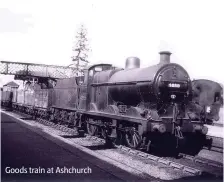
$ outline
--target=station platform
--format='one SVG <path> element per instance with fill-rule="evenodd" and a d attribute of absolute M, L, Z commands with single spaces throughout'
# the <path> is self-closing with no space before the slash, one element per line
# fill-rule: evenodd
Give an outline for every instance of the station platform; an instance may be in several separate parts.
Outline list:
<path fill-rule="evenodd" d="M 223 138 L 224 134 L 224 132 L 223 127 L 219 126 L 205 125 L 208 127 L 208 131 L 207 135 L 210 136 L 214 137 Z"/>
<path fill-rule="evenodd" d="M 52 140 L 48 139 L 44 133 L 39 129 L 29 129 L 12 117 L 1 112 L 1 123 L 2 151 L 1 156 L 2 160 L 1 165 L 1 181 L 6 181 L 70 181 L 131 181 L 131 179 L 135 181 L 141 181 L 141 178 L 131 174 L 123 170 L 79 150 L 64 143 L 62 146 L 61 141 L 56 139 Z"/>

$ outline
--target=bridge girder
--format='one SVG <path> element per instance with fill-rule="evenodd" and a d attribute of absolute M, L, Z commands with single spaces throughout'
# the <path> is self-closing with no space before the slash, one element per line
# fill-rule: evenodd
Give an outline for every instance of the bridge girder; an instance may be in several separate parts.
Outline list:
<path fill-rule="evenodd" d="M 47 78 L 54 79 L 67 78 L 75 76 L 75 68 L 61 66 L 51 65 L 39 64 L 29 63 L 17 62 L 5 61 L 1 61 L 0 64 L 0 74 L 10 75 L 14 75 L 22 79 L 28 77 Z"/>

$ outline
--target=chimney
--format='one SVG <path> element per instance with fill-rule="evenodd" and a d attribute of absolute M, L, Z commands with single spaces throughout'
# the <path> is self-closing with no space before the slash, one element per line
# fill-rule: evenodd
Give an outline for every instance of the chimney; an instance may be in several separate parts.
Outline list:
<path fill-rule="evenodd" d="M 161 51 L 160 53 L 159 51 L 160 57 L 160 63 L 165 64 L 169 64 L 170 62 L 170 56 L 172 53 L 168 51 Z"/>
<path fill-rule="evenodd" d="M 136 57 L 128 57 L 126 60 L 126 64 L 125 69 L 139 68 L 140 66 L 140 59 Z"/>

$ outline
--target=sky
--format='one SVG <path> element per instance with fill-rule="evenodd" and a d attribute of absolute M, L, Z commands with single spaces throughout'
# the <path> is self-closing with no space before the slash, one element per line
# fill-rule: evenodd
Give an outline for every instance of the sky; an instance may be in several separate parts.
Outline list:
<path fill-rule="evenodd" d="M 224 21 L 223 0 L 168 0 L 91 0 L 0 0 L 0 60 L 15 61 L 37 63 L 62 65 L 66 66 L 71 64 L 72 49 L 75 39 L 76 32 L 82 22 L 86 26 L 88 33 L 89 43 L 91 47 L 92 51 L 89 55 L 89 60 L 91 64 L 102 63 L 110 63 L 116 66 L 124 67 L 126 58 L 130 56 L 135 56 L 141 59 L 141 68 L 159 63 L 159 51 L 167 50 L 172 52 L 171 58 L 171 62 L 177 63 L 183 66 L 188 72 L 192 80 L 202 78 L 224 83 L 222 65 L 224 61 L 223 47 L 224 39 L 224 30 L 223 23 Z M 0 86 L 14 77 L 6 76 L 1 75 L 0 82 Z"/>

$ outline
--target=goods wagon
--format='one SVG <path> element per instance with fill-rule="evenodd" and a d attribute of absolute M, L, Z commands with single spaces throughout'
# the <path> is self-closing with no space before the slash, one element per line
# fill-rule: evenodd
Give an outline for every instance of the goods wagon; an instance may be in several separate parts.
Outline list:
<path fill-rule="evenodd" d="M 1 91 L 1 102 L 2 106 L 5 106 L 10 107 L 12 103 L 13 93 L 10 91 Z"/>
<path fill-rule="evenodd" d="M 25 91 L 23 90 L 17 90 L 16 93 L 13 94 L 13 101 L 15 101 L 17 102 L 13 102 L 13 103 L 12 105 L 13 109 L 18 110 L 22 112 L 26 111 L 25 110 Z"/>
<path fill-rule="evenodd" d="M 15 103 L 17 102 L 17 90 L 14 89 L 12 92 L 13 92 L 12 102 Z"/>
<path fill-rule="evenodd" d="M 37 88 L 39 89 L 31 90 L 18 90 L 13 96 L 13 100 L 16 100 L 16 102 L 13 102 L 13 108 L 23 111 L 29 114 L 33 114 L 35 113 L 39 116 L 45 114 L 48 110 L 49 106 L 50 108 L 52 104 L 52 89 L 43 89 Z"/>
<path fill-rule="evenodd" d="M 24 93 L 25 95 L 24 90 L 18 90 L 17 93 L 17 97 L 16 101 L 17 99 L 17 104 L 25 104 L 25 97 Z"/>
<path fill-rule="evenodd" d="M 53 96 L 53 89 L 36 89 L 35 92 L 35 98 L 34 107 L 34 111 L 30 111 L 35 113 L 35 117 L 43 117 L 48 119 L 49 118 L 48 114 L 52 105 L 54 99 Z"/>
<path fill-rule="evenodd" d="M 30 106 L 34 106 L 35 97 L 35 93 L 34 90 L 25 90 L 24 93 L 24 104 Z"/>
<path fill-rule="evenodd" d="M 45 109 L 51 106 L 52 104 L 52 91 L 54 90 L 50 89 L 37 89 L 39 90 L 35 90 L 35 101 L 34 106 L 38 108 L 45 108 Z"/>

